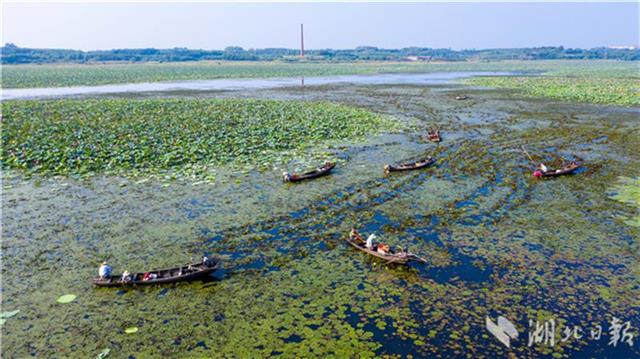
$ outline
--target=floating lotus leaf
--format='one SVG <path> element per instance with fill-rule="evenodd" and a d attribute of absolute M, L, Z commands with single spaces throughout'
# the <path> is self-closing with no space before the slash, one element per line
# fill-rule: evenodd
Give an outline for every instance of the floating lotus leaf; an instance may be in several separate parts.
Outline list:
<path fill-rule="evenodd" d="M 110 354 L 110 349 L 108 348 L 106 348 L 96 356 L 96 359 L 103 359 L 108 356 L 109 352 Z"/>
<path fill-rule="evenodd" d="M 284 160 L 315 156 L 308 149 L 336 140 L 358 140 L 369 134 L 402 129 L 401 123 L 393 118 L 357 108 L 325 102 L 306 102 L 238 99 L 110 100 L 59 100 L 43 103 L 14 101 L 3 103 L 3 137 L 6 149 L 1 152 L 3 165 L 29 173 L 89 177 L 99 174 L 119 174 L 137 178 L 135 185 L 145 184 L 153 179 L 168 180 L 178 178 L 201 184 L 216 180 L 210 173 L 217 167 L 223 165 L 235 166 L 246 173 L 255 171 L 257 166 L 274 165 L 274 159 L 282 154 Z M 316 157 L 314 167 L 321 160 Z"/>
<path fill-rule="evenodd" d="M 10 311 L 1 312 L 0 314 L 0 318 L 9 318 L 14 316 L 20 312 L 19 308 L 18 310 Z"/>
<path fill-rule="evenodd" d="M 57 300 L 57 302 L 62 304 L 69 303 L 75 300 L 76 299 L 76 295 L 72 294 L 65 294 L 67 295 L 60 296 Z"/>

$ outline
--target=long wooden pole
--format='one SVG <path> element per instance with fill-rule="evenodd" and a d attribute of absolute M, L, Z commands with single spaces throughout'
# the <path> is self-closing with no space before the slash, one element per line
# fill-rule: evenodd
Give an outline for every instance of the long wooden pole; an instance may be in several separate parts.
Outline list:
<path fill-rule="evenodd" d="M 428 263 L 427 260 L 413 253 L 410 254 L 416 259 L 424 263 Z"/>
<path fill-rule="evenodd" d="M 524 152 L 531 161 L 535 163 L 536 161 L 533 160 L 533 159 L 526 150 L 524 146 L 521 147 Z"/>

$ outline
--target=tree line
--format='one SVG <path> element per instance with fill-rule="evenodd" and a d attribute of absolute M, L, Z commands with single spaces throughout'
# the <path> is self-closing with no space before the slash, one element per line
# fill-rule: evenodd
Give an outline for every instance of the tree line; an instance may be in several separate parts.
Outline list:
<path fill-rule="evenodd" d="M 587 49 L 556 47 L 516 48 L 498 49 L 468 49 L 460 50 L 413 47 L 398 49 L 386 49 L 369 46 L 363 46 L 353 49 L 327 49 L 305 50 L 305 60 L 340 61 L 415 61 L 516 60 L 586 59 L 640 60 L 640 48 L 611 48 L 603 47 Z M 246 49 L 236 46 L 228 47 L 223 50 L 205 50 L 181 48 L 163 49 L 148 48 L 142 49 L 122 49 L 87 51 L 64 49 L 43 49 L 23 48 L 9 43 L 0 48 L 0 63 L 5 64 L 83 63 L 104 62 L 172 62 L 209 60 L 228 61 L 300 61 L 299 50 L 282 48 Z"/>

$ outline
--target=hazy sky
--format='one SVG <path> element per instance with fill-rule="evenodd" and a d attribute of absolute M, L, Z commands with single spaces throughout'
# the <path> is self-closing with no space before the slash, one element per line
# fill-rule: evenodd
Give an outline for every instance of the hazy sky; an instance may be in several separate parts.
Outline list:
<path fill-rule="evenodd" d="M 182 47 L 208 49 L 219 49 L 233 45 L 249 48 L 282 47 L 293 48 L 299 47 L 299 23 L 305 24 L 305 44 L 307 48 L 351 48 L 361 45 L 395 48 L 413 46 L 444 48 L 483 48 L 561 45 L 568 47 L 593 47 L 607 45 L 639 45 L 639 3 L 367 3 L 280 3 L 276 4 L 166 3 L 110 3 L 2 3 L 3 43 L 11 42 L 23 47 L 93 49 L 157 47 L 161 48 Z"/>

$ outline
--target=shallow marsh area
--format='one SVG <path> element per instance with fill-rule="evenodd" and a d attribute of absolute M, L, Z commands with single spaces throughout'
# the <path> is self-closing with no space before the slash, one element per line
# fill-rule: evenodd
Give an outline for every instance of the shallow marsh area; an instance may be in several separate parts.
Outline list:
<path fill-rule="evenodd" d="M 21 310 L 2 325 L 3 357 L 93 357 L 108 347 L 112 357 L 259 357 L 280 354 L 284 357 L 360 357 L 491 356 L 562 356 L 639 357 L 639 346 L 607 346 L 607 339 L 558 341 L 553 348 L 541 344 L 528 347 L 529 320 L 556 318 L 558 339 L 566 325 L 581 325 L 587 332 L 595 323 L 607 328 L 612 315 L 639 326 L 640 312 L 640 228 L 629 222 L 640 210 L 630 199 L 640 174 L 638 109 L 521 98 L 506 90 L 473 89 L 462 85 L 378 85 L 374 86 L 330 85 L 235 92 L 180 92 L 127 95 L 135 98 L 182 97 L 251 98 L 334 102 L 393 117 L 409 130 L 373 135 L 357 141 L 344 141 L 316 149 L 340 160 L 333 175 L 301 184 L 282 184 L 279 169 L 301 166 L 295 161 L 280 164 L 274 169 L 242 171 L 224 167 L 214 184 L 183 180 L 169 181 L 101 175 L 85 178 L 27 177 L 13 170 L 3 171 L 2 246 L 2 310 Z M 94 289 L 90 282 L 101 260 L 108 258 L 116 270 L 138 271 L 187 261 L 205 254 L 222 256 L 225 268 L 207 281 L 128 290 Z M 352 226 L 392 244 L 405 246 L 429 258 L 428 265 L 388 266 L 351 249 L 343 239 Z M 587 162 L 577 175 L 536 182 L 531 175 L 533 165 L 520 148 L 553 166 L 577 156 Z M 521 337 L 508 351 L 484 329 L 485 317 L 503 315 L 517 324 Z M 436 165 L 423 171 L 383 175 L 382 165 L 427 155 L 437 157 Z M 424 140 L 427 128 L 440 127 L 444 140 L 438 145 Z M 55 299 L 69 293 L 78 295 L 72 303 L 58 304 Z M 468 101 L 454 100 L 458 93 L 468 94 Z M 138 327 L 136 334 L 124 333 L 128 327 Z"/>

